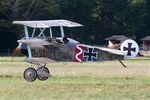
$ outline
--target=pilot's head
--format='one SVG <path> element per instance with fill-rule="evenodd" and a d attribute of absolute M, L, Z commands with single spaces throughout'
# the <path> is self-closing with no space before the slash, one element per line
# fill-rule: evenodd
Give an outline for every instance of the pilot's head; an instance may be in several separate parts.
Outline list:
<path fill-rule="evenodd" d="M 68 43 L 70 41 L 66 38 L 68 37 L 63 37 L 63 41 L 64 43 Z"/>

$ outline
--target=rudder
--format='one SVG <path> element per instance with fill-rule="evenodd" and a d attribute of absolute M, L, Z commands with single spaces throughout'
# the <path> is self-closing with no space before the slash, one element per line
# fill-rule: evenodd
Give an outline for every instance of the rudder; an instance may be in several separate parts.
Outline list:
<path fill-rule="evenodd" d="M 127 39 L 129 40 L 125 40 L 122 44 L 121 43 L 120 50 L 125 54 L 124 59 L 129 59 L 134 57 L 138 54 L 139 50 L 139 46 L 138 45 L 134 40 L 130 39 Z"/>

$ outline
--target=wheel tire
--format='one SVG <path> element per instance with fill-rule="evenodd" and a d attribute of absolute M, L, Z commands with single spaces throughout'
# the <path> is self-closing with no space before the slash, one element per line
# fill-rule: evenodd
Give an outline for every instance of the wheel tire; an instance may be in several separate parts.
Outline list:
<path fill-rule="evenodd" d="M 35 69 L 33 68 L 27 68 L 24 72 L 23 76 L 24 74 L 24 79 L 29 82 L 31 82 L 35 81 L 37 77 L 37 73 Z"/>
<path fill-rule="evenodd" d="M 50 73 L 48 68 L 43 66 L 42 66 L 37 69 L 37 73 L 39 71 L 45 72 L 49 74 Z M 48 79 L 50 77 L 45 77 L 38 75 L 37 76 L 39 80 L 44 81 Z"/>

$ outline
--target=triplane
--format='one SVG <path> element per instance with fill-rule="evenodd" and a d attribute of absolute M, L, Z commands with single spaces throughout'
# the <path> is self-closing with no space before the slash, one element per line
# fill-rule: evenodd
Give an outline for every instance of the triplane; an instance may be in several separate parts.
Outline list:
<path fill-rule="evenodd" d="M 29 57 L 28 58 L 24 60 L 29 63 L 30 63 L 28 68 L 24 71 L 24 79 L 30 82 L 33 82 L 37 78 L 42 81 L 46 80 L 51 76 L 46 64 L 51 63 L 58 61 L 73 62 L 98 62 L 102 61 L 119 60 L 121 64 L 125 67 L 126 67 L 122 62 L 121 60 L 123 60 L 135 57 L 138 53 L 139 52 L 139 48 L 136 42 L 130 39 L 122 41 L 120 48 L 121 49 L 116 49 L 104 48 L 96 46 L 92 46 L 83 44 L 73 39 L 69 38 L 66 37 L 64 33 L 64 27 L 80 27 L 84 26 L 78 23 L 66 20 L 44 20 L 42 21 L 14 21 L 13 24 L 25 25 L 24 26 L 25 37 L 20 40 L 18 40 L 19 44 L 18 48 L 21 53 L 26 55 Z M 60 31 L 61 35 L 62 36 L 53 38 L 52 28 L 55 27 L 60 27 Z M 31 34 L 29 34 L 28 27 L 34 28 Z M 32 63 L 38 66 L 36 69 L 32 67 Z M 48 35 L 44 33 L 46 29 L 47 30 L 49 31 L 49 37 Z M 36 33 L 40 32 L 39 33 L 39 34 Z"/>

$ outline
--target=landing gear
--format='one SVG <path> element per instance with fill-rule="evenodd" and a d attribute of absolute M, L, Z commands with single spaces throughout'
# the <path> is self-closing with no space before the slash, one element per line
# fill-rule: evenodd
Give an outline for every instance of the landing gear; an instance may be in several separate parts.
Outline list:
<path fill-rule="evenodd" d="M 24 79 L 29 82 L 32 82 L 36 80 L 37 76 L 37 71 L 33 68 L 28 68 L 24 71 L 24 75 L 23 73 L 24 77 Z"/>
<path fill-rule="evenodd" d="M 41 66 L 37 68 L 37 72 L 38 76 L 37 76 L 39 80 L 44 81 L 46 80 L 50 77 L 50 73 L 47 67 L 43 66 Z"/>
<path fill-rule="evenodd" d="M 31 68 L 33 67 L 29 68 L 28 68 L 25 70 L 23 76 L 24 74 L 24 79 L 29 82 L 32 82 L 36 80 L 36 78 L 37 78 L 42 81 L 45 81 L 46 80 L 51 76 L 49 71 L 47 67 L 43 66 L 38 66 L 37 69 Z"/>

